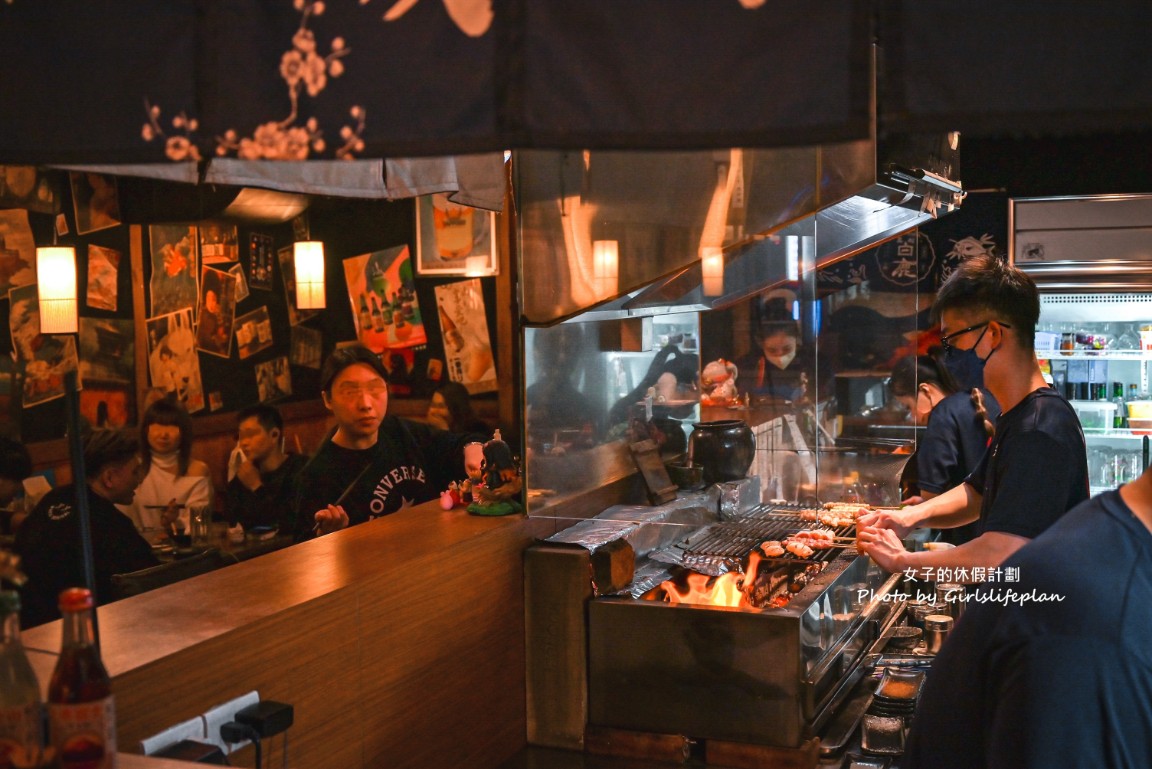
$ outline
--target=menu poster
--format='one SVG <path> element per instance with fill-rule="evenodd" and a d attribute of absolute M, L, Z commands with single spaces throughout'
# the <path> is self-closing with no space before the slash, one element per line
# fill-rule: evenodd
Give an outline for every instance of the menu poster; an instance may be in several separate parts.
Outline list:
<path fill-rule="evenodd" d="M 270 236 L 258 233 L 252 233 L 249 237 L 249 261 L 248 280 L 250 288 L 257 290 L 271 290 L 274 258 L 274 239 Z"/>
<path fill-rule="evenodd" d="M 0 210 L 0 295 L 7 294 L 11 288 L 32 284 L 35 279 L 35 243 L 29 223 L 27 211 L 19 209 Z"/>
<path fill-rule="evenodd" d="M 262 306 L 236 319 L 235 326 L 235 333 L 239 359 L 244 360 L 261 351 L 273 346 L 273 335 L 270 317 L 266 306 Z"/>
<path fill-rule="evenodd" d="M 436 286 L 435 293 L 449 379 L 464 385 L 470 393 L 497 391 L 498 384 L 480 278 Z"/>
<path fill-rule="evenodd" d="M 191 414 L 205 408 L 205 401 L 193 328 L 191 309 L 185 308 L 180 311 L 146 320 L 149 349 L 149 369 L 152 385 L 167 395 L 173 395 Z"/>
<path fill-rule="evenodd" d="M 358 338 L 366 347 L 379 354 L 394 349 L 408 349 L 426 344 L 427 337 L 415 289 L 414 276 L 407 245 L 345 259 L 343 263 L 347 287 Z"/>
<path fill-rule="evenodd" d="M 455 203 L 443 192 L 418 197 L 416 206 L 417 218 L 417 270 L 420 275 L 490 276 L 498 274 L 497 252 L 494 238 L 496 217 L 494 212 Z"/>
<path fill-rule="evenodd" d="M 239 262 L 239 250 L 237 228 L 236 224 L 212 220 L 199 223 L 200 251 L 202 264 L 231 263 Z"/>
<path fill-rule="evenodd" d="M 10 328 L 13 346 L 20 364 L 23 368 L 23 406 L 29 407 L 62 397 L 64 393 L 64 377 L 67 372 L 78 370 L 78 356 L 74 337 L 70 335 L 41 335 L 37 289 L 34 284 L 12 289 L 8 294 L 10 305 Z"/>
<path fill-rule="evenodd" d="M 89 308 L 105 310 L 116 312 L 118 304 L 118 268 L 121 257 L 120 252 L 114 249 L 89 244 L 88 249 L 88 268 L 86 302 Z"/>
<path fill-rule="evenodd" d="M 256 364 L 255 373 L 259 399 L 262 404 L 287 397 L 292 394 L 292 388 L 289 364 L 287 356 L 281 356 L 272 360 Z"/>
<path fill-rule="evenodd" d="M 322 351 L 322 336 L 321 331 L 304 326 L 291 327 L 290 346 L 290 364 L 316 369 L 321 369 Z"/>
<path fill-rule="evenodd" d="M 198 299 L 197 229 L 193 226 L 183 225 L 150 225 L 149 230 L 152 269 L 150 285 L 152 317 L 157 317 L 174 313 L 190 307 L 194 313 Z"/>
<path fill-rule="evenodd" d="M 134 323 L 129 319 L 80 317 L 79 322 L 79 372 L 86 385 L 80 394 L 80 413 L 95 427 L 121 428 L 136 423 L 136 403 L 134 373 Z"/>

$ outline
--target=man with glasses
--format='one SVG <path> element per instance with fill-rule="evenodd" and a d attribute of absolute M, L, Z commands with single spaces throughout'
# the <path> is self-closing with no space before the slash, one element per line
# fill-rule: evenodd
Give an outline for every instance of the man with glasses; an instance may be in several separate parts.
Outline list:
<path fill-rule="evenodd" d="M 388 392 L 385 369 L 378 356 L 360 345 L 334 350 L 321 369 L 322 399 L 335 418 L 336 427 L 299 474 L 295 508 L 295 539 L 304 540 L 393 513 L 401 508 L 436 499 L 452 480 L 464 478 L 463 445 L 471 440 L 484 440 L 484 436 L 468 436 L 435 429 L 425 424 L 387 416 Z"/>
<path fill-rule="evenodd" d="M 946 365 L 963 389 L 980 385 L 979 378 L 1003 408 L 992 440 L 980 463 L 962 484 L 927 501 L 901 510 L 860 516 L 860 545 L 880 566 L 892 572 L 918 570 L 931 581 L 935 570 L 945 568 L 952 570 L 995 567 L 1089 495 L 1086 448 L 1079 420 L 1069 403 L 1045 382 L 1034 352 L 1034 333 L 1040 310 L 1038 292 L 1031 278 L 998 258 L 984 254 L 962 263 L 941 287 L 933 307 L 933 317 L 940 322 Z M 978 520 L 980 535 L 957 548 L 910 553 L 902 546 L 901 538 L 917 527 L 950 528 Z"/>

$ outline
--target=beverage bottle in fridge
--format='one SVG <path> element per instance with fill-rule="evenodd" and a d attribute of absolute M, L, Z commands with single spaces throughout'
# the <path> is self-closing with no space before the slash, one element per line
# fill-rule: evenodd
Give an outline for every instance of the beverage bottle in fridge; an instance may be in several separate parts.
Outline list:
<path fill-rule="evenodd" d="M 85 588 L 68 588 L 60 594 L 59 605 L 63 618 L 63 640 L 59 658 L 50 681 L 48 696 L 49 729 L 52 748 L 55 754 L 55 766 L 59 769 L 113 769 L 116 765 L 116 730 L 114 701 L 110 679 L 95 645 L 92 613 L 96 609 L 92 592 Z"/>
<path fill-rule="evenodd" d="M 1119 382 L 1113 384 L 1113 403 L 1117 406 L 1113 416 L 1113 429 L 1123 429 L 1128 427 L 1127 418 L 1126 403 L 1124 399 L 1124 384 Z"/>
<path fill-rule="evenodd" d="M 43 757 L 42 707 L 39 684 L 22 644 L 19 625 L 20 601 L 16 591 L 0 591 L 0 706 L 0 767 L 42 767 Z"/>

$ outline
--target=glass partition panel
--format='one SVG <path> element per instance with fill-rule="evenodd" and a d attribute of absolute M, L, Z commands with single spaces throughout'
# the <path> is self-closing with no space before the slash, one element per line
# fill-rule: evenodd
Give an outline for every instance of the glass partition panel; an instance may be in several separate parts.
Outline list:
<path fill-rule="evenodd" d="M 525 328 L 525 426 L 527 439 L 525 467 L 530 515 L 545 513 L 549 507 L 584 492 L 592 491 L 637 471 L 628 446 L 647 437 L 656 443 L 662 458 L 670 459 L 684 453 L 691 423 L 699 419 L 699 325 L 697 313 L 677 313 L 626 321 L 569 322 L 548 328 Z"/>

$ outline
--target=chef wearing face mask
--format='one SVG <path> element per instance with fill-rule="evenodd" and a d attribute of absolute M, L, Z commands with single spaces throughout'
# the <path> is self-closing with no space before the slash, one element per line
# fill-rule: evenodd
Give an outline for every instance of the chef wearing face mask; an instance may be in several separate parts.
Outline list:
<path fill-rule="evenodd" d="M 1075 412 L 1063 397 L 1045 383 L 1035 355 L 1033 341 L 1040 308 L 1037 287 L 1027 275 L 996 257 L 980 255 L 963 262 L 940 288 L 932 312 L 939 321 L 945 364 L 961 385 L 970 384 L 974 375 L 982 373 L 985 386 L 1004 409 L 995 426 L 995 435 L 976 469 L 959 485 L 927 501 L 896 511 L 866 514 L 860 518 L 859 544 L 881 567 L 894 572 L 909 569 L 995 567 L 1089 495 L 1085 441 Z M 915 527 L 950 528 L 978 520 L 980 535 L 953 549 L 907 553 L 900 540 Z"/>
<path fill-rule="evenodd" d="M 737 382 L 742 391 L 750 394 L 753 400 L 801 401 L 808 393 L 808 381 L 810 366 L 806 357 L 800 354 L 801 346 L 799 330 L 794 320 L 765 322 L 761 325 L 756 336 L 756 344 L 758 349 L 736 362 L 739 373 Z"/>

